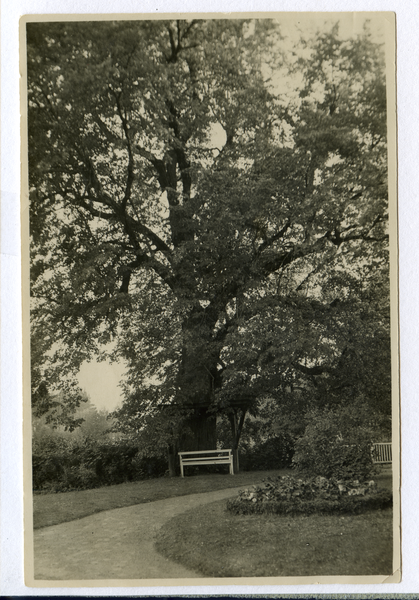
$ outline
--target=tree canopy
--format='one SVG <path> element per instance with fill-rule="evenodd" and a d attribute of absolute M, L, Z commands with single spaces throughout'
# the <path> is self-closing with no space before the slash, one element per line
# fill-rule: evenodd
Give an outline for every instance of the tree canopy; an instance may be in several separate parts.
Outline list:
<path fill-rule="evenodd" d="M 275 393 L 279 397 L 297 387 L 330 404 L 362 397 L 379 411 L 390 412 L 389 294 L 387 214 L 386 89 L 383 49 L 366 26 L 362 34 L 346 40 L 340 36 L 338 24 L 293 47 L 284 46 L 280 23 L 270 19 L 192 19 L 135 21 L 31 23 L 27 24 L 29 185 L 31 217 L 31 274 L 33 351 L 43 354 L 34 384 L 34 400 L 41 396 L 39 386 L 76 374 L 82 362 L 107 348 L 112 359 L 124 358 L 128 366 L 123 407 L 117 412 L 122 428 L 155 431 L 155 439 L 182 440 L 181 422 L 187 422 L 197 448 L 215 444 L 212 414 L 226 413 L 239 437 L 246 411 L 255 412 L 261 399 Z"/>

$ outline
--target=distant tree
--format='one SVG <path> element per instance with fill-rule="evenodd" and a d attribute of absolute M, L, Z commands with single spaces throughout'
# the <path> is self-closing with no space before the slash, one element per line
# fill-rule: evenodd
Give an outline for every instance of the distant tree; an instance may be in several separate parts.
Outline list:
<path fill-rule="evenodd" d="M 87 397 L 72 378 L 64 375 L 60 377 L 59 371 L 54 369 L 48 369 L 44 352 L 49 348 L 49 340 L 45 338 L 43 330 L 41 326 L 38 330 L 32 328 L 31 333 L 31 390 L 32 410 L 34 419 L 40 419 L 54 427 L 62 426 L 65 430 L 72 431 L 82 423 L 81 419 L 76 417 L 75 413 L 82 403 L 87 401 Z"/>
<path fill-rule="evenodd" d="M 292 383 L 297 375 L 314 380 L 316 370 L 334 374 L 336 384 L 328 388 L 329 396 L 358 372 L 353 357 L 366 367 L 356 383 L 364 387 L 382 349 L 388 345 L 387 209 L 386 100 L 383 49 L 372 41 L 368 28 L 355 39 L 341 40 L 337 26 L 307 42 L 303 52 L 280 53 L 280 29 L 269 19 L 28 23 L 29 180 L 32 246 L 32 332 L 43 337 L 44 358 L 50 351 L 46 375 L 76 373 L 82 361 L 113 340 L 112 357 L 122 357 L 128 363 L 124 405 L 116 414 L 123 428 L 152 433 L 157 413 L 154 440 L 176 452 L 176 447 L 206 449 L 215 447 L 215 414 L 228 414 L 237 447 L 246 412 L 256 412 L 260 396 Z M 365 364 L 363 331 L 377 342 L 372 362 Z M 368 297 L 377 288 L 382 292 L 382 307 L 368 311 Z M 383 383 L 386 407 L 389 401 L 387 349 Z M 291 87 L 288 95 L 278 83 L 278 76 Z"/>
<path fill-rule="evenodd" d="M 98 441 L 102 441 L 103 437 L 110 433 L 112 428 L 112 421 L 107 417 L 109 416 L 108 411 L 103 409 L 99 410 L 97 408 L 89 399 L 86 404 L 79 408 L 75 415 L 83 420 L 76 433 L 83 438 Z"/>
<path fill-rule="evenodd" d="M 40 411 L 36 405 L 33 411 L 33 437 L 35 441 L 40 441 L 45 437 L 62 437 L 68 439 L 82 439 L 99 440 L 105 435 L 111 432 L 112 426 L 112 420 L 108 418 L 108 413 L 105 409 L 99 411 L 89 398 L 85 391 L 81 395 L 81 403 L 79 407 L 73 407 L 70 413 L 66 401 L 58 395 L 49 399 L 50 408 L 45 411 Z"/>

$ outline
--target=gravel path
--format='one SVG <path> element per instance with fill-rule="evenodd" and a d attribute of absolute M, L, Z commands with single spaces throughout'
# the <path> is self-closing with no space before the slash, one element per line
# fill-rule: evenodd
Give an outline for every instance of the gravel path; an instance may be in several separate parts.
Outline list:
<path fill-rule="evenodd" d="M 199 573 L 189 570 L 162 556 L 154 549 L 155 534 L 169 519 L 185 511 L 206 503 L 234 496 L 240 488 L 231 488 L 213 492 L 177 497 L 98 513 L 78 520 L 39 529 L 34 531 L 34 546 L 35 580 L 129 580 L 152 579 L 195 578 L 202 577 Z"/>

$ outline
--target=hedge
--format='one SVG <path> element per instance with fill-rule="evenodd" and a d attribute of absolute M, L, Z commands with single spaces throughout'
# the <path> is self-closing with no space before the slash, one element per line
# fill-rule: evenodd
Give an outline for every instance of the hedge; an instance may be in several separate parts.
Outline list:
<path fill-rule="evenodd" d="M 35 491 L 65 491 L 79 489 L 87 489 L 164 475 L 167 468 L 167 462 L 161 458 L 153 457 L 143 457 L 139 455 L 137 445 L 132 440 L 105 440 L 101 442 L 89 440 L 76 440 L 52 439 L 42 444 L 35 444 L 33 450 L 32 468 L 33 472 L 33 487 Z"/>

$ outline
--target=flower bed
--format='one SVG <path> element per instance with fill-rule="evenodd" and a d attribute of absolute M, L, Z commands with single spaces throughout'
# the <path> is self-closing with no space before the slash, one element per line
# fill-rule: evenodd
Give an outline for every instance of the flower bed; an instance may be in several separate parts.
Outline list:
<path fill-rule="evenodd" d="M 290 476 L 279 477 L 275 479 L 268 478 L 262 484 L 240 491 L 237 497 L 228 501 L 227 506 L 228 510 L 234 514 L 305 514 L 320 513 L 324 514 L 343 513 L 350 513 L 355 514 L 374 509 L 387 508 L 392 505 L 392 495 L 389 490 L 379 489 L 374 481 L 361 482 L 357 480 L 339 480 L 332 478 L 328 479 L 324 477 L 301 478 Z"/>

